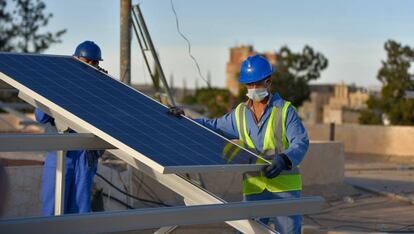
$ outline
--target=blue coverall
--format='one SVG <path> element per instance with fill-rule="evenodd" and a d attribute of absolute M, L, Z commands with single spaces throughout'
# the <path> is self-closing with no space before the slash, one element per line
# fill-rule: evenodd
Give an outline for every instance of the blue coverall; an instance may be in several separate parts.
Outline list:
<path fill-rule="evenodd" d="M 91 197 L 93 180 L 97 170 L 97 162 L 99 157 L 103 154 L 103 150 L 92 151 L 90 150 L 75 150 L 66 152 L 66 169 L 65 180 L 64 213 L 83 213 L 91 211 Z M 55 189 L 56 163 L 56 152 L 47 152 L 45 159 L 42 182 L 41 200 L 42 202 L 42 213 L 45 215 L 54 215 Z M 43 112 L 39 109 L 35 109 L 35 115 L 36 119 L 39 123 L 46 124 L 46 132 L 55 132 L 57 131 L 54 125 L 54 119 Z"/>
<path fill-rule="evenodd" d="M 283 152 L 289 159 L 293 168 L 300 164 L 306 154 L 309 144 L 307 132 L 293 107 L 292 106 L 288 108 L 286 118 L 286 136 L 289 142 L 289 148 Z M 280 108 L 284 106 L 284 101 L 276 92 L 272 97 L 267 106 L 259 123 L 256 123 L 253 112 L 248 107 L 246 111 L 246 119 L 247 131 L 257 149 L 258 152 L 262 152 L 263 148 L 264 139 L 269 117 L 273 106 Z M 199 123 L 208 128 L 230 139 L 239 139 L 239 138 L 234 109 L 232 112 L 216 119 L 194 119 Z M 297 215 L 295 216 L 270 218 L 275 223 L 276 229 L 279 233 L 301 233 L 301 216 Z M 288 198 L 296 198 L 300 197 L 300 191 L 294 191 L 273 193 L 266 190 L 260 194 L 246 195 L 243 200 L 247 201 Z M 270 219 L 261 219 L 261 221 L 267 224 Z"/>

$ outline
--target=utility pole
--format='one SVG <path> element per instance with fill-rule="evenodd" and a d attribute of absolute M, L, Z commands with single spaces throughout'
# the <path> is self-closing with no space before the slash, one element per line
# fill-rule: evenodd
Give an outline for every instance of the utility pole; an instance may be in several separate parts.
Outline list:
<path fill-rule="evenodd" d="M 122 83 L 131 84 L 131 0 L 120 0 L 120 78 Z"/>

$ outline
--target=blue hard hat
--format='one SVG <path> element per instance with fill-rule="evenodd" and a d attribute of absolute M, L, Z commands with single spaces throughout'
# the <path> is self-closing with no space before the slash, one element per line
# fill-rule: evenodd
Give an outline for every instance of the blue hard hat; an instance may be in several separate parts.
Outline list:
<path fill-rule="evenodd" d="M 100 61 L 104 60 L 101 58 L 101 50 L 97 44 L 96 44 L 92 41 L 84 41 L 77 46 L 73 56 L 79 57 L 83 57 L 94 61 Z"/>
<path fill-rule="evenodd" d="M 269 61 L 265 58 L 263 56 L 257 55 L 253 55 L 255 56 L 250 56 L 244 61 L 243 62 L 240 69 L 240 74 L 239 83 L 246 84 L 250 83 L 257 82 L 266 78 L 269 76 L 273 73 L 273 68 Z"/>

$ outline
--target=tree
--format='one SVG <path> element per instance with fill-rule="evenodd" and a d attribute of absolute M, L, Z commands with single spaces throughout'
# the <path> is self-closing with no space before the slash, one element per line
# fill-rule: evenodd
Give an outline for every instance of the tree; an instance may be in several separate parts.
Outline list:
<path fill-rule="evenodd" d="M 41 53 L 47 49 L 53 44 L 61 42 L 61 36 L 67 31 L 65 29 L 54 32 L 43 32 L 42 29 L 48 25 L 49 21 L 53 16 L 53 14 L 43 12 L 46 8 L 45 3 L 40 0 L 13 0 L 13 6 L 6 5 L 11 1 L 0 0 L 0 51 L 29 52 Z"/>
<path fill-rule="evenodd" d="M 272 92 L 277 91 L 281 96 L 281 97 L 291 102 L 294 106 L 298 107 L 301 106 L 304 101 L 309 99 L 310 93 L 310 89 L 308 83 L 319 78 L 321 72 L 328 67 L 328 60 L 323 54 L 316 52 L 309 46 L 304 47 L 301 53 L 293 53 L 287 46 L 283 46 L 277 53 L 277 57 L 276 72 L 272 76 Z"/>
<path fill-rule="evenodd" d="M 206 106 L 209 112 L 208 115 L 209 118 L 214 118 L 219 117 L 223 115 L 229 111 L 229 94 L 228 90 L 218 88 L 209 87 L 197 89 L 194 95 L 188 95 L 183 98 L 182 103 L 189 104 L 189 105 L 200 104 Z"/>
<path fill-rule="evenodd" d="M 371 95 L 367 102 L 367 109 L 362 110 L 359 117 L 359 122 L 363 124 L 376 125 L 381 125 L 382 123 L 382 113 L 379 109 L 375 108 L 379 106 L 379 102 L 380 100 L 376 97 Z"/>
<path fill-rule="evenodd" d="M 12 51 L 13 49 L 12 42 L 11 44 L 12 39 L 16 36 L 17 26 L 12 23 L 13 19 L 11 13 L 7 11 L 6 10 L 7 3 L 6 0 L 0 0 L 0 51 Z"/>
<path fill-rule="evenodd" d="M 385 44 L 384 47 L 387 53 L 387 57 L 386 61 L 382 61 L 382 66 L 378 72 L 377 79 L 383 84 L 381 92 L 381 96 L 377 98 L 373 96 L 368 100 L 368 108 L 360 115 L 360 123 L 365 124 L 377 124 L 378 121 L 369 121 L 376 118 L 379 118 L 374 116 L 385 114 L 393 125 L 414 125 L 414 100 L 405 98 L 405 91 L 414 89 L 414 82 L 410 80 L 414 75 L 414 74 L 410 73 L 410 68 L 414 60 L 414 49 L 408 46 L 404 46 L 392 40 L 388 40 Z"/>

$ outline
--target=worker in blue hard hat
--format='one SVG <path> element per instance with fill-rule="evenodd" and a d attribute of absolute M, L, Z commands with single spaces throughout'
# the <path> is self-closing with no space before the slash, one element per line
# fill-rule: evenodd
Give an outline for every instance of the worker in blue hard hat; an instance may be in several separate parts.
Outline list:
<path fill-rule="evenodd" d="M 73 55 L 81 61 L 86 63 L 106 73 L 108 72 L 99 66 L 99 62 L 103 60 L 101 56 L 101 50 L 99 46 L 92 41 L 84 41 L 77 46 Z"/>
<path fill-rule="evenodd" d="M 98 159 L 104 152 L 103 150 L 72 150 L 66 152 L 66 165 L 64 197 L 64 213 L 83 213 L 91 211 L 91 196 L 94 176 L 96 175 Z M 45 157 L 44 167 L 42 181 L 41 202 L 42 200 L 42 213 L 45 215 L 54 215 L 55 193 L 56 161 L 56 152 L 48 152 Z M 93 41 L 85 41 L 77 46 L 74 55 L 81 61 L 89 64 L 99 69 L 99 61 L 102 61 L 100 48 Z M 57 132 L 54 119 L 39 109 L 35 109 L 35 114 L 36 120 L 40 123 L 46 126 L 46 132 Z M 75 132 L 69 129 L 68 132 Z"/>
<path fill-rule="evenodd" d="M 230 139 L 237 139 L 237 143 L 262 157 L 252 162 L 258 164 L 269 163 L 261 172 L 245 173 L 243 177 L 243 190 L 244 200 L 249 201 L 273 199 L 294 198 L 300 197 L 302 186 L 301 176 L 299 170 L 299 165 L 302 161 L 307 151 L 309 142 L 307 133 L 295 109 L 290 102 L 282 99 L 278 93 L 271 93 L 270 89 L 272 82 L 271 76 L 274 69 L 267 59 L 259 55 L 255 55 L 247 58 L 241 65 L 239 82 L 246 86 L 248 100 L 240 104 L 230 113 L 216 119 L 196 119 L 197 122 Z M 275 225 L 276 231 L 280 233 L 301 233 L 301 216 L 296 216 L 270 218 Z M 184 113 L 180 108 L 171 108 L 169 113 L 178 116 Z M 223 153 L 231 156 L 224 159 L 231 159 L 235 154 L 227 152 L 231 147 L 225 147 Z M 264 218 L 261 221 L 268 225 L 269 218 Z M 236 146 L 232 148 L 238 150 Z"/>

